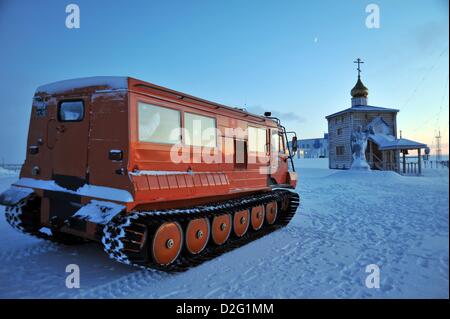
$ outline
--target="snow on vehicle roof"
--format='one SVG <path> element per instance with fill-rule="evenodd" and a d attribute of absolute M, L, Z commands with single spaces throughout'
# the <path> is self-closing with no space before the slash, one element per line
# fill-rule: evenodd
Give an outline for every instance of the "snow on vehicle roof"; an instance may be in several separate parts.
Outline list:
<path fill-rule="evenodd" d="M 44 92 L 50 94 L 59 93 L 74 90 L 80 88 L 96 86 L 102 86 L 106 88 L 113 89 L 128 89 L 128 77 L 114 76 L 97 76 L 95 77 L 88 77 L 65 80 L 51 83 L 40 86 L 37 88 L 36 92 Z"/>
<path fill-rule="evenodd" d="M 142 85 L 150 87 L 154 89 L 166 91 L 186 97 L 223 108 L 238 112 L 242 114 L 249 115 L 262 120 L 270 120 L 276 123 L 273 119 L 249 112 L 245 109 L 223 105 L 218 103 L 202 99 L 188 94 L 163 87 L 147 82 L 125 76 L 97 76 L 93 77 L 87 77 L 64 80 L 46 84 L 38 87 L 36 93 L 56 94 L 74 91 L 78 89 L 90 87 L 103 87 L 95 92 L 125 89 L 125 90 L 129 89 L 129 84 L 128 80 L 131 79 L 137 82 L 133 85 Z"/>

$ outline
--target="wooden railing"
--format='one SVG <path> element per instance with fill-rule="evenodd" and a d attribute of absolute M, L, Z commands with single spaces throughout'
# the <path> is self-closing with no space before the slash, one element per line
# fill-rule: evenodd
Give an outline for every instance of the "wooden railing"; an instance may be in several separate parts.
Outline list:
<path fill-rule="evenodd" d="M 373 161 L 369 162 L 369 164 L 373 170 L 373 168 L 380 170 L 383 170 L 398 171 L 398 167 L 397 163 L 393 162 L 386 162 L 383 167 L 383 162 L 379 160 L 377 161 Z"/>
<path fill-rule="evenodd" d="M 380 162 L 376 161 L 378 162 L 373 161 L 368 163 L 370 164 L 369 165 L 372 169 L 375 168 L 379 170 L 383 170 L 383 168 Z"/>
<path fill-rule="evenodd" d="M 378 162 L 382 162 L 382 161 L 376 154 L 372 153 L 372 155 Z"/>
<path fill-rule="evenodd" d="M 383 167 L 383 160 L 379 158 L 376 154 L 372 153 L 373 158 L 374 160 L 369 163 L 370 166 L 379 170 L 385 170 L 398 171 L 398 167 L 396 162 L 385 162 Z"/>
<path fill-rule="evenodd" d="M 401 174 L 404 175 L 417 175 L 419 174 L 418 167 L 418 163 L 406 163 L 406 166 L 403 165 L 403 162 L 401 165 Z"/>

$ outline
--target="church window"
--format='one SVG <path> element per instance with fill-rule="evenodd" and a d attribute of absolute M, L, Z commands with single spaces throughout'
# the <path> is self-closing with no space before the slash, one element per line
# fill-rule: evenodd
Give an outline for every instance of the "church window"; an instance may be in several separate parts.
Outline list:
<path fill-rule="evenodd" d="M 338 128 L 337 131 L 337 135 L 341 135 L 342 133 L 342 128 Z"/>
<path fill-rule="evenodd" d="M 345 149 L 345 147 L 343 146 L 336 146 L 336 154 L 337 156 L 341 156 L 344 155 Z"/>

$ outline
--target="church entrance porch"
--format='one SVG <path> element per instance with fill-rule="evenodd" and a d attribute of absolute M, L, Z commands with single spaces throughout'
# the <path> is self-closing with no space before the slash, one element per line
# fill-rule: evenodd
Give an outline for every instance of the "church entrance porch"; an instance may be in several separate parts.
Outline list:
<path fill-rule="evenodd" d="M 400 172 L 399 168 L 398 157 L 398 151 L 392 150 L 380 150 L 377 144 L 370 140 L 369 140 L 365 155 L 371 169 L 374 170 L 389 170 L 393 171 Z"/>
<path fill-rule="evenodd" d="M 422 148 L 426 148 L 426 145 L 415 143 L 415 144 L 408 140 L 402 139 L 396 139 L 396 145 L 388 146 L 381 146 L 379 145 L 371 139 L 369 139 L 366 151 L 365 153 L 367 161 L 371 169 L 376 170 L 385 170 L 394 171 L 402 175 L 422 175 Z M 412 152 L 417 151 L 417 156 L 407 158 L 406 156 Z M 407 140 L 409 145 L 403 142 Z M 400 146 L 402 144 L 405 146 Z"/>

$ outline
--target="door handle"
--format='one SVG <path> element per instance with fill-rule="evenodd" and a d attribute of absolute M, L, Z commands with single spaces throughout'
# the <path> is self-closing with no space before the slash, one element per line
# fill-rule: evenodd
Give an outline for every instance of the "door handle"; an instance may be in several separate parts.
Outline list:
<path fill-rule="evenodd" d="M 56 131 L 59 133 L 64 133 L 66 131 L 66 127 L 63 125 L 60 125 L 56 126 Z"/>

